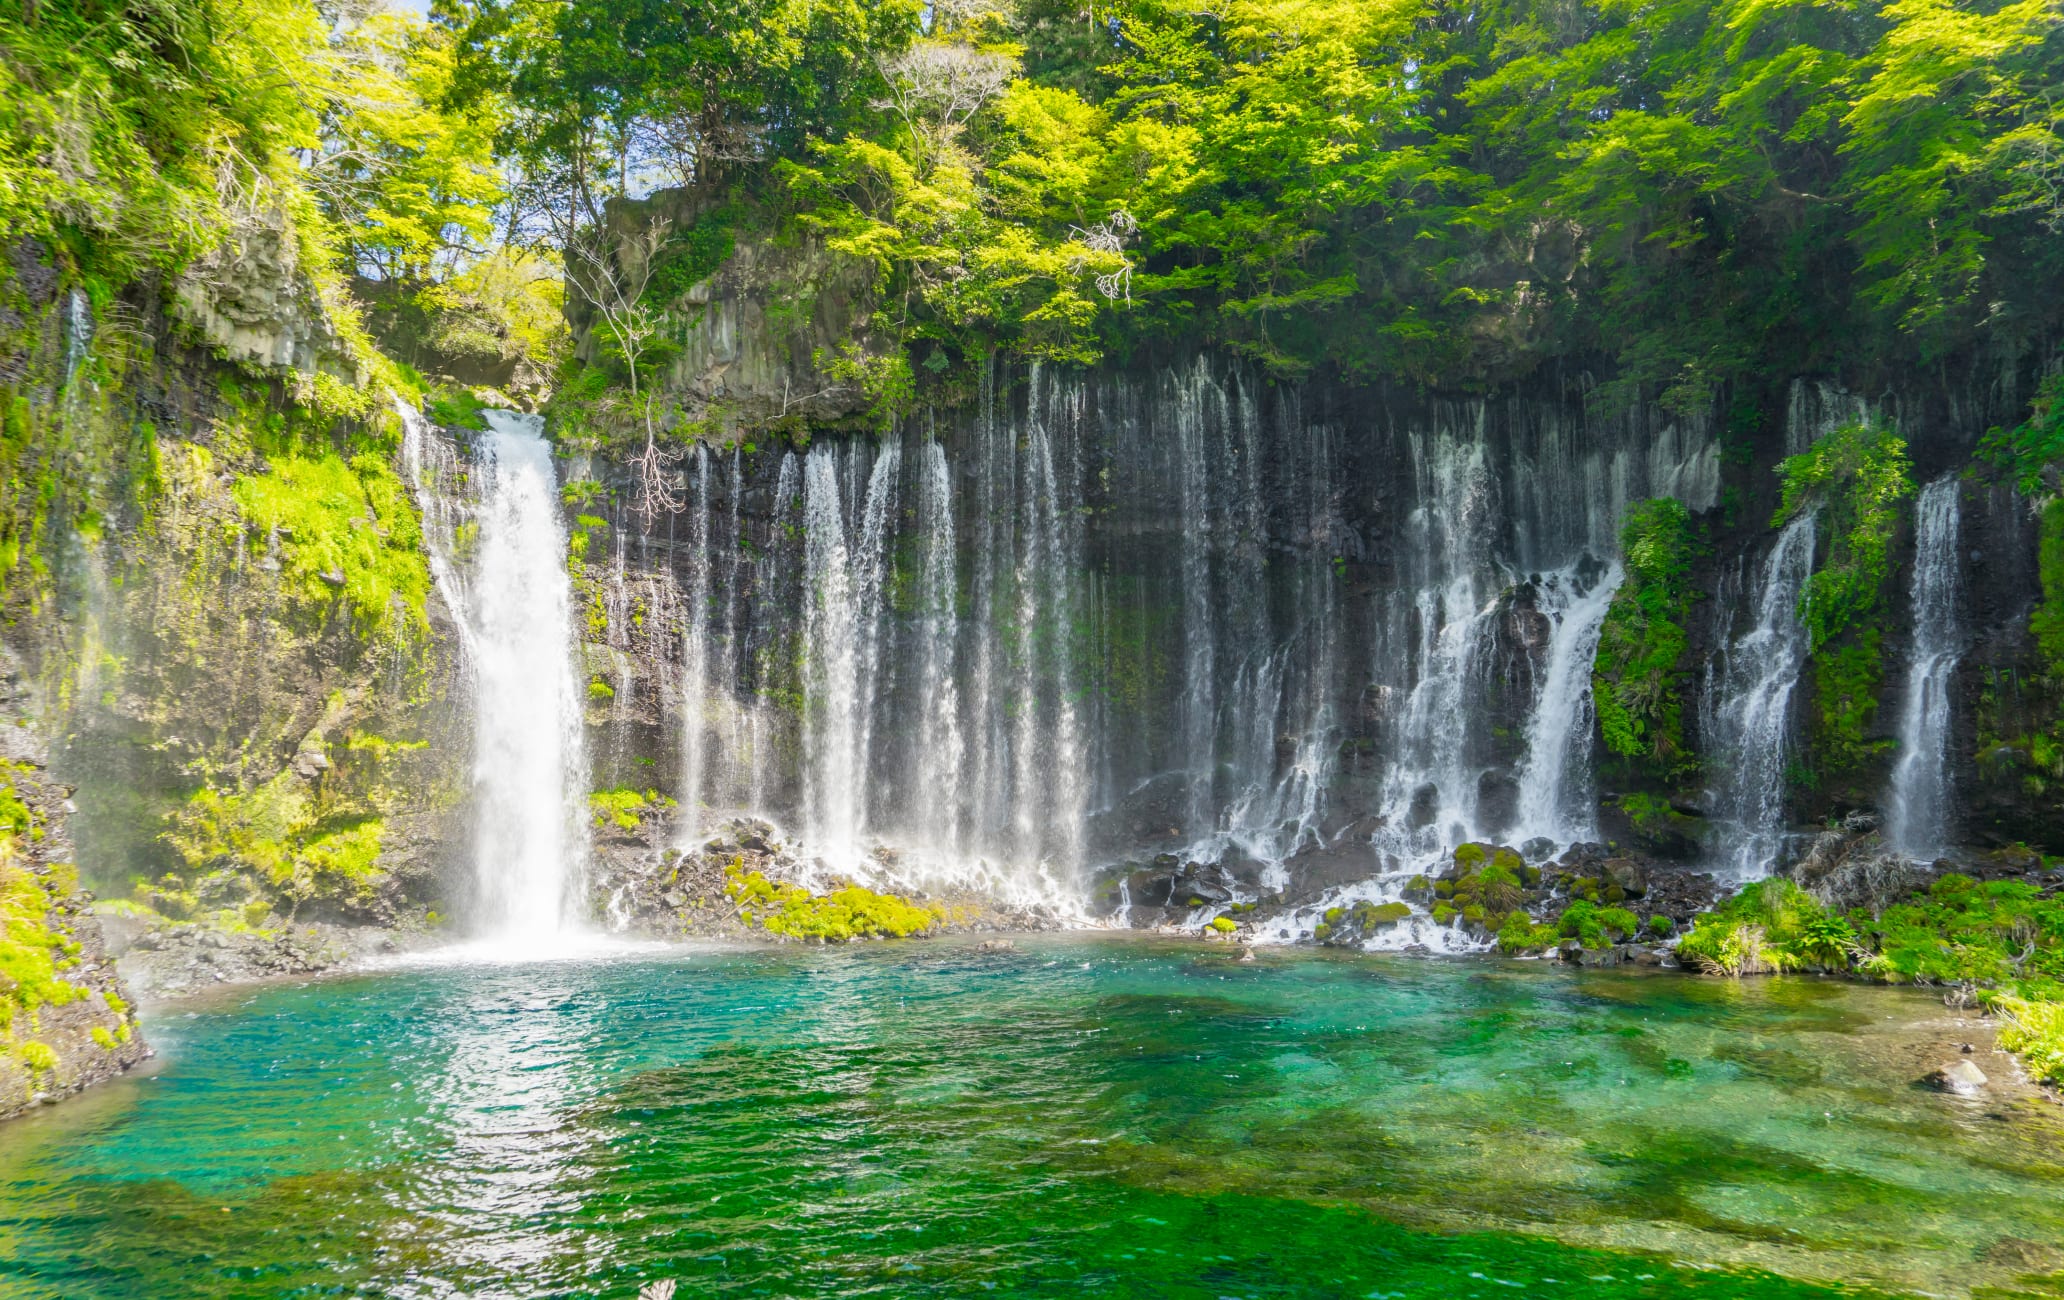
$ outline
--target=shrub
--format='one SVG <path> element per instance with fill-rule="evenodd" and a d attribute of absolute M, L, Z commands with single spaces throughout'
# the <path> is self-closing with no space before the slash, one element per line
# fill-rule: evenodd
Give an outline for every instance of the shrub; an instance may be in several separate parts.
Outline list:
<path fill-rule="evenodd" d="M 1617 907 L 1599 907 L 1589 900 L 1580 899 L 1569 904 L 1557 922 L 1557 929 L 1562 936 L 1578 939 L 1586 949 L 1602 949 L 1633 935 L 1638 929 L 1639 923 L 1632 913 Z"/>
<path fill-rule="evenodd" d="M 1998 1040 L 2001 1046 L 2020 1055 L 2035 1078 L 2055 1084 L 2064 1084 L 2064 1003 L 2052 1001 L 2033 1001 L 2005 994 L 1988 999 L 1990 1008 L 1999 1018 Z"/>
<path fill-rule="evenodd" d="M 1561 935 L 1555 926 L 1535 924 L 1525 911 L 1515 911 L 1508 915 L 1497 931 L 1498 944 L 1501 952 L 1509 956 L 1554 947 Z"/>
<path fill-rule="evenodd" d="M 1677 952 L 1710 973 L 1739 975 L 1778 972 L 1808 965 L 1845 966 L 1857 949 L 1857 935 L 1849 922 L 1826 911 L 1820 903 L 1787 878 L 1776 877 L 1751 884 L 1695 920 L 1692 930 L 1680 941 Z"/>

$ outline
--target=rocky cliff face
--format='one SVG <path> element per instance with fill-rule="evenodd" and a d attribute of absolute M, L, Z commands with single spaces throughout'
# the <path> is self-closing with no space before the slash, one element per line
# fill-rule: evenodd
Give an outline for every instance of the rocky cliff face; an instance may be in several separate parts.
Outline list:
<path fill-rule="evenodd" d="M 1965 471 L 1985 429 L 2017 421 L 2033 375 L 2000 361 L 1966 386 L 1929 376 L 1859 394 L 1830 376 L 1778 376 L 1706 414 L 1596 408 L 1581 385 L 1541 384 L 1482 397 L 1273 382 L 1220 358 L 1193 356 L 1082 375 L 997 368 L 966 407 L 922 412 L 885 437 L 818 435 L 805 450 L 750 436 L 752 420 L 716 427 L 679 467 L 685 510 L 647 522 L 589 503 L 590 666 L 613 690 L 589 717 L 600 782 L 691 792 L 710 809 L 754 808 L 813 841 L 899 845 L 914 859 L 970 861 L 1014 885 L 1162 856 L 1221 864 L 1244 891 L 1313 897 L 1468 840 L 1616 843 L 1656 858 L 1717 866 L 1755 836 L 1782 860 L 1808 851 L 1811 826 L 1887 803 L 1915 629 L 1906 591 L 1917 545 L 1910 519 L 1893 545 L 1873 712 L 1840 765 L 1820 749 L 1812 666 L 1784 678 L 1763 755 L 1778 785 L 1765 822 L 1729 790 L 1727 659 L 1754 638 L 1776 536 L 1777 463 L 1857 415 L 1893 422 L 1909 444 L 1919 483 Z M 2064 843 L 2039 763 L 2012 743 L 2054 715 L 2026 627 L 2040 591 L 2027 501 L 1980 469 L 1964 481 L 1948 760 L 1960 844 Z M 1667 494 L 1692 508 L 1700 535 L 1684 682 L 1686 741 L 1702 763 L 1664 789 L 1615 783 L 1586 696 L 1598 621 L 1620 575 L 1618 526 L 1631 502 Z M 706 282 L 739 320 L 765 290 L 747 271 L 771 252 L 744 248 Z M 692 347 L 677 358 L 667 391 L 701 403 L 730 372 Z M 825 410 L 834 422 L 854 415 L 851 397 Z M 820 322 L 827 343 L 851 322 Z"/>
<path fill-rule="evenodd" d="M 62 783 L 67 860 L 93 891 L 142 908 L 141 929 L 202 926 L 250 937 L 310 924 L 420 924 L 456 887 L 442 875 L 465 778 L 464 718 L 447 706 L 457 661 L 428 580 L 413 506 L 397 460 L 399 421 L 376 400 L 294 257 L 289 231 L 244 230 L 160 298 L 148 285 L 98 303 L 21 245 L 0 357 L 6 490 L 0 493 L 0 598 L 23 681 L 40 702 L 36 732 L 49 738 L 47 783 Z"/>
<path fill-rule="evenodd" d="M 610 213 L 628 283 L 654 283 L 647 296 L 668 303 L 671 324 L 660 345 L 668 422 L 721 439 L 758 430 L 831 429 L 858 423 L 870 402 L 863 382 L 852 372 L 854 362 L 882 351 L 868 329 L 875 306 L 870 266 L 827 249 L 820 238 L 805 231 L 777 240 L 763 235 L 772 220 L 741 195 L 700 190 L 669 190 L 646 201 L 613 203 Z M 577 292 L 568 296 L 577 355 L 591 364 L 601 361 L 611 336 Z M 678 252 L 661 251 L 659 266 L 648 265 L 648 248 L 636 236 L 663 221 Z"/>

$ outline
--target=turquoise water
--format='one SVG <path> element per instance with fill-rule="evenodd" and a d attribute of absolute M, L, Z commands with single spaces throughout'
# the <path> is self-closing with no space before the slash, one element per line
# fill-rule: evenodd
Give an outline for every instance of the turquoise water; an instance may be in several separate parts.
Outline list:
<path fill-rule="evenodd" d="M 247 992 L 203 1011 L 164 1011 L 146 1024 L 166 1066 L 0 1130 L 0 1296 L 634 1296 L 642 1283 L 673 1277 L 683 1296 L 1428 1297 L 1801 1296 L 1883 1290 L 2057 1294 L 2028 1276 L 2064 1265 L 2064 1135 L 2046 1103 L 1977 1103 L 1912 1088 L 1947 1014 L 1925 995 L 1798 978 L 1740 983 L 1514 964 L 1281 953 L 1238 967 L 1223 949 L 1114 938 L 1051 938 L 996 955 L 947 944 L 679 953 L 523 966 L 431 966 Z"/>

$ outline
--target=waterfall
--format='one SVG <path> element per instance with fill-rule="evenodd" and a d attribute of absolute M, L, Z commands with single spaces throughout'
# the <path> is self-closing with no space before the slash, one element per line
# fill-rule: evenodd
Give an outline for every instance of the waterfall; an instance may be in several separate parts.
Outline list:
<path fill-rule="evenodd" d="M 964 759 L 959 717 L 959 694 L 956 681 L 955 546 L 951 477 L 944 448 L 936 441 L 927 441 L 923 453 L 920 510 L 921 543 L 916 657 L 920 686 L 920 719 L 914 768 L 905 798 L 925 810 L 920 827 L 922 840 L 935 851 L 954 853 L 960 849 L 959 815 Z"/>
<path fill-rule="evenodd" d="M 1177 382 L 1173 394 L 1178 451 L 1184 690 L 1180 710 L 1181 746 L 1187 778 L 1186 820 L 1191 828 L 1210 827 L 1218 812 L 1212 797 L 1217 767 L 1218 690 L 1216 637 L 1222 620 L 1212 584 L 1212 552 L 1220 545 L 1219 522 L 1213 511 L 1214 485 L 1221 467 L 1208 439 L 1224 422 L 1223 395 L 1201 368 L 1190 382 Z"/>
<path fill-rule="evenodd" d="M 1081 420 L 1080 387 L 1043 387 L 1040 370 L 1032 375 L 1033 398 L 1027 415 L 1018 502 L 1018 551 L 1011 580 L 1016 593 L 1014 634 L 1017 640 L 1011 738 L 1015 790 L 1010 812 L 1010 854 L 1019 862 L 1037 868 L 1046 883 L 1072 878 L 1080 866 L 1088 761 L 1082 742 L 1075 688 L 1078 541 L 1072 499 L 1075 467 L 1062 461 L 1054 424 L 1062 420 L 1072 427 Z"/>
<path fill-rule="evenodd" d="M 63 385 L 67 393 L 67 402 L 71 404 L 73 385 L 90 354 L 94 328 L 94 323 L 89 297 L 81 290 L 73 288 L 67 297 L 65 319 L 65 369 Z"/>
<path fill-rule="evenodd" d="M 1305 413 L 1296 390 L 1253 383 L 1238 367 L 1197 359 L 1145 380 L 990 366 L 968 418 L 914 425 L 882 439 L 822 438 L 804 452 L 699 451 L 687 469 L 688 513 L 667 532 L 683 608 L 670 650 L 685 786 L 711 808 L 740 808 L 775 822 L 830 876 L 1079 909 L 1090 871 L 1162 856 L 1218 865 L 1226 888 L 1251 899 L 1320 879 L 1362 881 L 1388 896 L 1462 839 L 1590 838 L 1592 827 L 1590 660 L 1620 572 L 1606 561 L 1628 502 L 1667 491 L 1704 510 L 1717 494 L 1717 453 L 1703 423 L 1585 415 L 1539 404 L 1457 401 L 1355 427 Z"/>
<path fill-rule="evenodd" d="M 1766 558 L 1749 599 L 1755 623 L 1737 638 L 1728 627 L 1744 593 L 1741 573 L 1731 575 L 1717 595 L 1721 641 L 1703 696 L 1706 759 L 1716 778 L 1714 813 L 1725 835 L 1719 866 L 1739 880 L 1755 879 L 1768 874 L 1781 850 L 1784 824 L 1784 788 L 1791 698 L 1807 647 L 1807 633 L 1798 611 L 1801 592 L 1812 571 L 1815 536 L 1814 516 L 1809 511 L 1784 527 Z"/>
<path fill-rule="evenodd" d="M 1916 552 L 1910 591 L 1913 614 L 1913 643 L 1899 727 L 1899 752 L 1888 798 L 1890 843 L 1900 852 L 1915 859 L 1933 859 L 1945 849 L 1950 827 L 1948 752 L 1950 736 L 1951 680 L 1962 651 L 1957 611 L 1960 509 L 1958 481 L 1952 473 L 1928 485 L 1918 497 Z"/>
<path fill-rule="evenodd" d="M 1468 703 L 1472 700 L 1477 654 L 1497 605 L 1479 586 L 1484 569 L 1495 553 L 1490 531 L 1497 507 L 1481 438 L 1462 439 L 1441 432 L 1422 450 L 1418 468 L 1419 504 L 1405 522 L 1405 551 L 1416 581 L 1395 595 L 1390 621 L 1405 642 L 1402 666 L 1411 674 L 1385 798 L 1387 826 L 1379 842 L 1390 853 L 1408 861 L 1438 851 L 1444 844 L 1472 837 L 1475 830 L 1475 782 L 1468 768 Z"/>
<path fill-rule="evenodd" d="M 504 411 L 487 411 L 489 431 L 476 440 L 469 502 L 456 495 L 462 478 L 453 449 L 413 411 L 404 408 L 404 460 L 421 510 L 435 584 L 460 626 L 473 697 L 475 928 L 493 939 L 534 942 L 563 933 L 575 920 L 571 905 L 585 857 L 586 765 L 582 741 L 581 688 L 574 661 L 573 603 L 554 467 L 539 417 Z M 469 564 L 459 541 L 463 522 L 479 525 Z"/>
<path fill-rule="evenodd" d="M 806 618 L 804 659 L 805 671 L 806 828 L 815 848 L 847 858 L 858 852 L 869 809 L 873 707 L 880 667 L 880 609 L 888 531 L 893 516 L 900 460 L 900 445 L 891 440 L 876 459 L 860 511 L 858 533 L 848 542 L 847 503 L 841 490 L 837 449 L 826 443 L 812 449 L 804 464 Z"/>
<path fill-rule="evenodd" d="M 1576 786 L 1587 773 L 1593 726 L 1591 673 L 1606 614 L 1624 575 L 1616 563 L 1587 585 L 1576 571 L 1553 575 L 1544 586 L 1544 601 L 1553 611 L 1554 627 L 1549 645 L 1545 678 L 1528 727 L 1526 755 L 1520 776 L 1519 837 L 1539 836 L 1562 842 L 1595 837 L 1594 802 Z"/>
<path fill-rule="evenodd" d="M 689 547 L 690 585 L 682 621 L 683 653 L 680 698 L 681 751 L 680 801 L 685 835 L 692 839 L 698 830 L 706 777 L 710 644 L 711 570 L 715 562 L 710 549 L 712 516 L 710 454 L 700 443 L 695 447 L 691 498 L 687 507 L 692 513 Z"/>

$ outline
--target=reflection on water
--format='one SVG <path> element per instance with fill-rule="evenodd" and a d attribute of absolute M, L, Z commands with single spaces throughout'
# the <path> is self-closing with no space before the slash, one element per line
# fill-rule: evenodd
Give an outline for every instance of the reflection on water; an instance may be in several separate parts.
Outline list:
<path fill-rule="evenodd" d="M 1964 1101 L 1911 1088 L 1948 1026 L 1927 996 L 1803 979 L 1740 984 L 1543 967 L 1286 954 L 1238 968 L 1221 953 L 1130 939 L 1057 938 L 996 955 L 944 944 L 624 956 L 523 965 L 428 965 L 257 993 L 195 1014 L 166 1013 L 149 1026 L 169 1065 L 0 1132 L 0 1296 L 625 1296 L 669 1276 L 690 1296 L 1137 1296 L 1804 1295 L 1823 1282 L 1966 1295 L 2064 1265 L 2064 1138 L 2040 1104 Z"/>

